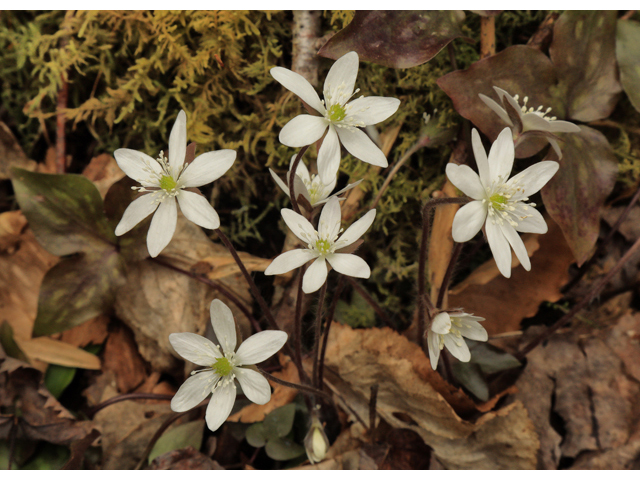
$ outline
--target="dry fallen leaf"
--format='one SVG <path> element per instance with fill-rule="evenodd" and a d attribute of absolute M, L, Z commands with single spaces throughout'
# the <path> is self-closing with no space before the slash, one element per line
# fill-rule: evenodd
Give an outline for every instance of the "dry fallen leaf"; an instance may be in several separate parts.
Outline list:
<path fill-rule="evenodd" d="M 530 254 L 535 253 L 531 258 L 532 270 L 528 272 L 521 268 L 515 268 L 510 279 L 500 275 L 493 259 L 486 262 L 450 292 L 449 307 L 462 307 L 465 311 L 486 318 L 483 324 L 489 335 L 520 330 L 520 323 L 523 318 L 534 316 L 543 301 L 555 302 L 562 298 L 561 288 L 569 280 L 568 269 L 574 260 L 572 254 L 556 224 L 547 218 L 549 230 L 547 234 L 528 238 L 524 241 Z M 539 249 L 534 248 L 539 241 Z"/>
<path fill-rule="evenodd" d="M 144 382 L 147 376 L 145 363 L 139 353 L 131 331 L 121 324 L 116 324 L 112 328 L 105 346 L 103 358 L 104 370 L 113 372 L 115 376 L 118 390 L 121 393 L 127 393 L 133 390 Z"/>
<path fill-rule="evenodd" d="M 379 384 L 377 407 L 377 413 L 394 428 L 409 429 L 417 433 L 433 452 L 440 462 L 448 468 L 501 469 L 506 468 L 517 469 L 534 468 L 539 442 L 532 423 L 522 403 L 517 401 L 497 411 L 484 414 L 474 422 L 463 420 L 444 397 L 432 385 L 430 375 L 438 376 L 431 369 L 428 359 L 418 347 L 399 334 L 387 328 L 354 330 L 346 326 L 334 325 L 331 330 L 327 352 L 327 382 L 346 411 L 354 411 L 361 418 L 368 418 L 370 386 Z M 462 393 L 444 390 L 445 394 L 461 406 L 472 402 Z"/>
<path fill-rule="evenodd" d="M 102 344 L 108 335 L 108 325 L 110 320 L 108 316 L 104 315 L 99 315 L 97 317 L 61 333 L 60 340 L 66 343 L 79 347 L 84 347 L 91 344 L 98 345 Z"/>
<path fill-rule="evenodd" d="M 20 242 L 21 235 L 27 223 L 28 222 L 20 210 L 0 213 L 0 253 L 14 254 L 16 245 Z"/>
<path fill-rule="evenodd" d="M 93 158 L 85 168 L 81 174 L 93 182 L 100 193 L 100 196 L 104 199 L 107 192 L 112 185 L 124 177 L 125 173 L 120 169 L 115 160 L 111 155 L 104 153 Z"/>
<path fill-rule="evenodd" d="M 149 466 L 148 470 L 224 470 L 218 463 L 197 450 L 191 446 L 169 452 L 155 458 Z"/>
<path fill-rule="evenodd" d="M 225 249 L 219 255 L 204 258 L 192 266 L 192 270 L 197 273 L 204 275 L 211 280 L 217 280 L 241 273 L 239 266 Z M 253 256 L 245 252 L 239 252 L 239 256 L 248 272 L 263 272 L 271 264 L 272 260 Z"/>
<path fill-rule="evenodd" d="M 95 370 L 100 369 L 100 359 L 96 356 L 79 348 L 61 341 L 46 337 L 40 337 L 29 339 L 21 339 L 17 337 L 14 339 L 22 351 L 26 354 L 29 359 L 64 366 Z"/>

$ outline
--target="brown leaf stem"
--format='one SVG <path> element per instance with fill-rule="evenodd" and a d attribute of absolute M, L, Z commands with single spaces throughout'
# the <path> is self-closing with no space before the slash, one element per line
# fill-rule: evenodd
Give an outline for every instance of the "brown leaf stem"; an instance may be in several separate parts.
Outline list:
<path fill-rule="evenodd" d="M 445 296 L 449 286 L 454 269 L 463 246 L 463 243 L 455 243 L 454 249 L 453 249 L 449 263 L 441 284 L 436 303 L 436 308 L 438 309 L 442 308 Z"/>
<path fill-rule="evenodd" d="M 317 388 L 321 388 L 318 382 L 319 354 L 320 340 L 321 336 L 322 320 L 323 307 L 327 289 L 328 282 L 326 280 L 320 291 L 318 299 L 314 329 L 313 367 L 312 374 L 312 384 Z"/>
<path fill-rule="evenodd" d="M 344 283 L 344 275 L 340 275 L 339 278 L 338 283 L 334 292 L 332 302 L 329 308 L 325 327 L 323 335 L 322 346 L 320 353 L 318 373 L 318 387 L 321 391 L 323 387 L 324 360 L 327 347 L 329 332 L 333 321 L 338 301 L 343 289 Z"/>
<path fill-rule="evenodd" d="M 257 367 L 258 371 L 265 376 L 268 380 L 272 380 L 273 382 L 278 383 L 287 387 L 297 389 L 301 391 L 325 398 L 333 404 L 331 395 L 328 394 L 311 386 L 307 385 L 298 384 L 285 381 L 270 374 L 261 368 Z"/>

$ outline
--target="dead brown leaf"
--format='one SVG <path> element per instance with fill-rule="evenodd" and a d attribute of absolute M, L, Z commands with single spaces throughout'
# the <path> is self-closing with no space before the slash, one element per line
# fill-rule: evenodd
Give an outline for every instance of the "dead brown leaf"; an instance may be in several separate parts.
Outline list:
<path fill-rule="evenodd" d="M 0 253 L 4 253 L 13 254 L 17 245 L 20 241 L 21 235 L 27 223 L 28 222 L 20 210 L 0 213 Z"/>
<path fill-rule="evenodd" d="M 292 402 L 298 394 L 298 390 L 284 386 L 272 381 L 268 381 L 274 390 L 272 394 L 269 402 L 263 405 L 253 404 L 248 405 L 229 417 L 229 421 L 248 423 L 253 423 L 262 421 L 266 415 L 277 408 L 288 404 Z M 272 375 L 287 382 L 295 383 L 299 383 L 299 378 L 297 369 L 292 361 L 281 353 L 279 353 L 278 357 L 283 370 L 279 372 L 273 372 Z"/>
<path fill-rule="evenodd" d="M 197 450 L 191 446 L 169 452 L 155 458 L 149 466 L 148 470 L 225 470 L 218 463 Z"/>
<path fill-rule="evenodd" d="M 100 370 L 100 361 L 98 357 L 84 350 L 64 342 L 47 337 L 39 337 L 24 340 L 16 337 L 15 340 L 22 351 L 26 354 L 29 359 L 63 366 L 95 370 Z"/>
<path fill-rule="evenodd" d="M 29 159 L 24 152 L 9 128 L 4 122 L 0 122 L 0 160 L 0 180 L 10 179 L 11 175 L 11 167 L 17 167 L 32 171 L 36 168 L 37 163 L 33 160 Z"/>
<path fill-rule="evenodd" d="M 434 452 L 440 462 L 448 468 L 534 468 L 539 443 L 532 424 L 521 402 L 515 402 L 497 411 L 484 414 L 475 423 L 461 419 L 451 405 L 455 404 L 458 411 L 476 412 L 474 405 L 463 392 L 455 390 L 440 379 L 441 385 L 436 381 L 440 378 L 431 368 L 428 359 L 420 349 L 402 336 L 387 328 L 354 330 L 346 326 L 334 325 L 331 330 L 327 352 L 327 382 L 346 411 L 352 411 L 360 418 L 368 418 L 370 386 L 379 384 L 377 412 L 391 427 L 414 430 Z"/>
<path fill-rule="evenodd" d="M 204 275 L 211 280 L 218 280 L 233 275 L 237 275 L 241 273 L 240 269 L 235 261 L 225 249 L 220 255 L 208 257 L 203 259 L 192 266 L 192 271 L 199 274 Z M 271 263 L 273 259 L 267 259 L 256 257 L 245 252 L 240 252 L 239 256 L 248 272 L 263 272 Z"/>
<path fill-rule="evenodd" d="M 108 335 L 109 316 L 104 315 L 100 315 L 92 319 L 77 326 L 63 332 L 60 337 L 60 340 L 71 345 L 79 347 L 84 347 L 91 344 L 98 345 L 102 344 Z"/>
<path fill-rule="evenodd" d="M 540 303 L 544 301 L 554 302 L 563 297 L 559 289 L 569 280 L 568 269 L 574 260 L 572 254 L 556 224 L 547 218 L 549 229 L 548 234 L 526 238 L 525 245 L 530 253 L 536 252 L 531 258 L 532 270 L 528 272 L 521 268 L 514 269 L 509 280 L 498 273 L 493 258 L 484 264 L 450 292 L 449 303 L 450 307 L 461 307 L 467 312 L 483 317 L 488 320 L 482 324 L 490 336 L 505 332 L 518 331 L 523 318 L 534 316 L 538 310 Z M 539 241 L 539 249 L 534 248 Z"/>
<path fill-rule="evenodd" d="M 120 169 L 115 160 L 111 155 L 104 153 L 93 158 L 85 168 L 81 174 L 93 182 L 97 188 L 102 198 L 104 199 L 107 192 L 112 185 L 124 177 L 125 173 Z"/>
<path fill-rule="evenodd" d="M 114 373 L 116 380 L 117 388 L 120 393 L 127 393 L 133 390 L 144 382 L 147 376 L 146 367 L 145 363 L 139 353 L 131 331 L 121 324 L 115 324 L 112 328 L 105 346 L 103 359 L 104 363 L 104 371 L 110 371 Z"/>

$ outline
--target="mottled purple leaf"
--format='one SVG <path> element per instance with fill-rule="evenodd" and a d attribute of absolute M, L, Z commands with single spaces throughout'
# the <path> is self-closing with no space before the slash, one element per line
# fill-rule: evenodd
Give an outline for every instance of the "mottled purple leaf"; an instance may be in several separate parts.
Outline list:
<path fill-rule="evenodd" d="M 618 20 L 616 38 L 616 55 L 620 72 L 620 79 L 625 92 L 636 110 L 640 112 L 640 23 L 632 20 Z"/>
<path fill-rule="evenodd" d="M 581 125 L 581 133 L 558 134 L 563 141 L 562 148 L 563 158 L 560 162 L 560 169 L 547 185 L 542 190 L 542 197 L 547 211 L 560 227 L 579 265 L 585 262 L 591 255 L 598 237 L 600 225 L 600 210 L 605 200 L 612 190 L 617 176 L 617 163 L 614 153 L 605 136 L 598 131 Z M 557 159 L 551 150 L 548 155 L 549 159 Z"/>
<path fill-rule="evenodd" d="M 614 109 L 622 89 L 618 79 L 615 55 L 616 51 L 616 11 L 567 11 L 560 16 L 555 25 L 553 39 L 549 50 L 550 56 L 556 68 L 559 81 L 559 91 L 566 99 L 568 118 L 586 122 L 608 117 Z"/>
<path fill-rule="evenodd" d="M 497 86 L 512 95 L 519 94 L 521 101 L 526 95 L 529 100 L 527 105 L 536 108 L 541 105 L 545 107 L 552 107 L 552 114 L 563 119 L 564 109 L 562 101 L 553 96 L 554 87 L 557 82 L 555 71 L 550 59 L 538 50 L 526 46 L 518 45 L 510 47 L 499 53 L 476 62 L 467 69 L 455 71 L 440 78 L 437 83 L 453 101 L 454 107 L 460 114 L 474 124 L 493 141 L 507 124 L 479 98 L 478 94 L 482 93 L 500 104 L 499 98 L 492 87 Z M 547 143 L 544 139 L 532 138 L 522 143 L 515 152 L 518 158 L 531 156 L 541 150 Z"/>
<path fill-rule="evenodd" d="M 114 249 L 104 249 L 63 259 L 46 273 L 40 288 L 37 316 L 33 328 L 33 336 L 49 335 L 67 330 L 111 309 L 114 301 L 116 289 L 124 284 L 124 262 Z"/>
<path fill-rule="evenodd" d="M 350 51 L 356 51 L 362 61 L 369 61 L 393 68 L 407 68 L 423 64 L 431 59 L 452 40 L 463 36 L 459 26 L 466 16 L 463 11 L 357 11 L 351 23 L 335 35 L 319 50 L 318 55 L 336 60 Z"/>

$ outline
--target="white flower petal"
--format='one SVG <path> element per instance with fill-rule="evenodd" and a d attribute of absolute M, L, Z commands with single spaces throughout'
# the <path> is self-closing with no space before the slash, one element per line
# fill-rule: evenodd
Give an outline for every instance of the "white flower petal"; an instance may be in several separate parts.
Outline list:
<path fill-rule="evenodd" d="M 321 238 L 329 239 L 331 241 L 335 239 L 338 234 L 341 227 L 341 213 L 340 202 L 336 197 L 332 197 L 323 208 L 318 223 L 318 233 Z"/>
<path fill-rule="evenodd" d="M 504 90 L 494 86 L 494 89 L 498 95 L 501 102 L 504 104 L 505 101 L 509 103 L 515 111 L 519 113 L 522 119 L 522 112 L 521 107 L 518 103 L 509 93 Z"/>
<path fill-rule="evenodd" d="M 355 255 L 351 254 L 334 253 L 334 254 L 327 255 L 326 259 L 336 271 L 345 275 L 358 278 L 369 278 L 371 273 L 370 267 L 368 265 L 363 259 Z"/>
<path fill-rule="evenodd" d="M 174 179 L 177 179 L 180 172 L 184 164 L 186 154 L 187 138 L 187 121 L 186 114 L 182 109 L 179 113 L 171 131 L 169 139 L 169 163 L 172 169 Z"/>
<path fill-rule="evenodd" d="M 376 210 L 372 209 L 362 217 L 351 225 L 340 237 L 339 242 L 340 248 L 343 248 L 352 244 L 356 241 L 371 227 L 376 215 Z"/>
<path fill-rule="evenodd" d="M 180 185 L 186 188 L 191 187 L 198 187 L 212 182 L 216 180 L 226 173 L 233 164 L 236 158 L 236 151 L 227 149 L 223 150 L 207 152 L 200 155 L 189 165 L 185 169 L 180 178 Z"/>
<path fill-rule="evenodd" d="M 301 240 L 306 243 L 317 237 L 316 231 L 308 220 L 303 216 L 290 209 L 281 209 L 281 214 L 286 224 L 293 233 Z"/>
<path fill-rule="evenodd" d="M 298 176 L 306 182 L 310 182 L 311 178 L 308 170 L 303 160 L 298 163 L 296 170 L 296 175 Z M 293 165 L 298 154 L 294 154 L 291 158 L 289 169 L 289 173 Z"/>
<path fill-rule="evenodd" d="M 487 216 L 487 207 L 480 201 L 474 201 L 462 206 L 456 213 L 452 225 L 452 237 L 456 242 L 461 243 L 471 240 L 480 230 L 485 223 Z"/>
<path fill-rule="evenodd" d="M 303 76 L 288 69 L 280 67 L 275 67 L 270 70 L 270 72 L 273 78 L 290 91 L 298 96 L 312 108 L 323 114 L 325 110 L 323 105 L 317 93 L 313 87 Z"/>
<path fill-rule="evenodd" d="M 349 109 L 347 118 L 350 119 L 349 122 L 355 124 L 374 125 L 385 120 L 395 113 L 399 107 L 400 103 L 399 99 L 388 97 L 383 97 L 371 96 L 369 97 L 362 97 L 352 101 L 347 104 Z"/>
<path fill-rule="evenodd" d="M 306 271 L 303 278 L 303 284 L 302 288 L 303 292 L 308 294 L 317 291 L 326 281 L 328 271 L 324 257 L 318 257 L 309 267 Z"/>
<path fill-rule="evenodd" d="M 563 156 L 561 150 L 557 141 L 553 138 L 547 138 L 548 141 L 558 158 L 558 160 L 561 160 Z"/>
<path fill-rule="evenodd" d="M 514 228 L 519 232 L 526 233 L 533 233 L 542 234 L 547 233 L 548 227 L 544 219 L 540 213 L 535 208 L 529 207 L 526 212 L 528 216 L 524 219 L 519 221 L 518 226 Z"/>
<path fill-rule="evenodd" d="M 450 334 L 443 336 L 444 342 L 445 347 L 450 351 L 453 356 L 462 362 L 468 362 L 471 357 L 469 349 L 466 343 L 463 338 L 456 337 Z"/>
<path fill-rule="evenodd" d="M 427 339 L 428 349 L 430 360 L 431 365 L 433 370 L 436 370 L 440 354 L 440 336 L 429 330 L 427 334 Z"/>
<path fill-rule="evenodd" d="M 451 318 L 447 312 L 440 312 L 434 317 L 430 328 L 433 332 L 441 335 L 445 335 L 450 333 L 451 325 Z"/>
<path fill-rule="evenodd" d="M 486 233 L 488 242 L 500 273 L 507 278 L 510 278 L 511 272 L 511 259 L 512 261 L 511 249 L 507 240 L 504 235 L 500 226 L 490 220 L 486 222 Z"/>
<path fill-rule="evenodd" d="M 530 131 L 534 130 L 548 132 L 550 131 L 550 123 L 551 122 L 532 112 L 521 115 L 521 119 L 523 124 L 523 131 Z"/>
<path fill-rule="evenodd" d="M 483 94 L 479 94 L 479 98 L 492 110 L 499 116 L 501 120 L 505 122 L 508 125 L 512 127 L 513 125 L 507 113 L 502 106 L 501 106 L 496 102 L 492 99 Z"/>
<path fill-rule="evenodd" d="M 286 342 L 288 337 L 287 333 L 282 331 L 270 330 L 266 330 L 257 333 L 249 337 L 241 344 L 236 353 L 235 359 L 236 365 L 253 365 L 262 362 L 276 353 L 281 349 Z"/>
<path fill-rule="evenodd" d="M 216 229 L 220 227 L 220 222 L 218 214 L 208 201 L 203 196 L 193 192 L 182 190 L 177 197 L 178 202 L 183 213 L 188 220 L 202 227 L 210 229 Z"/>
<path fill-rule="evenodd" d="M 140 183 L 144 187 L 154 186 L 159 187 L 159 181 L 158 177 L 152 175 L 144 169 L 150 169 L 160 177 L 163 173 L 162 169 L 157 161 L 145 153 L 125 148 L 121 148 L 114 151 L 114 157 L 121 170 L 129 177 Z"/>
<path fill-rule="evenodd" d="M 169 339 L 170 343 L 176 352 L 185 359 L 197 365 L 210 367 L 219 358 L 223 356 L 217 346 L 212 342 L 203 336 L 188 332 L 183 333 L 173 333 L 169 335 Z"/>
<path fill-rule="evenodd" d="M 277 185 L 288 197 L 290 196 L 290 192 L 288 187 L 286 183 L 280 179 L 280 177 L 270 168 L 269 167 L 269 171 L 273 179 Z"/>
<path fill-rule="evenodd" d="M 525 270 L 530 271 L 531 267 L 530 259 L 524 244 L 522 240 L 518 234 L 513 227 L 509 224 L 505 222 L 501 227 L 502 232 L 514 251 L 521 264 Z"/>
<path fill-rule="evenodd" d="M 356 52 L 349 52 L 338 59 L 332 66 L 329 71 L 325 80 L 323 92 L 327 106 L 337 103 L 344 103 L 353 93 L 359 66 L 359 59 Z"/>
<path fill-rule="evenodd" d="M 340 144 L 338 136 L 333 125 L 330 125 L 326 135 L 318 152 L 317 164 L 318 168 L 318 172 L 323 183 L 328 184 L 334 179 L 335 179 L 340 165 Z"/>
<path fill-rule="evenodd" d="M 279 141 L 285 145 L 291 147 L 301 147 L 310 145 L 320 139 L 326 130 L 329 122 L 323 117 L 302 114 L 294 118 L 287 123 L 280 132 L 279 137 Z"/>
<path fill-rule="evenodd" d="M 559 163 L 554 161 L 541 161 L 533 165 L 511 178 L 507 183 L 508 186 L 513 186 L 517 184 L 523 189 L 522 196 L 524 197 L 528 197 L 538 192 L 555 174 L 559 168 Z"/>
<path fill-rule="evenodd" d="M 476 321 L 470 320 L 462 320 L 462 327 L 460 331 L 463 336 L 472 340 L 479 341 L 488 341 L 488 335 L 486 331 L 482 325 Z"/>
<path fill-rule="evenodd" d="M 232 312 L 228 306 L 218 299 L 214 299 L 210 306 L 211 323 L 216 337 L 222 348 L 224 354 L 234 353 L 236 344 L 236 327 Z"/>
<path fill-rule="evenodd" d="M 157 209 L 159 204 L 155 200 L 154 194 L 145 194 L 131 202 L 125 211 L 121 220 L 115 230 L 116 237 L 122 235 L 128 232 Z"/>
<path fill-rule="evenodd" d="M 175 231 L 177 220 L 177 206 L 174 198 L 166 198 L 160 205 L 153 216 L 147 236 L 147 244 L 149 253 L 151 257 L 157 257 L 160 253 L 168 244 L 171 240 Z"/>
<path fill-rule="evenodd" d="M 360 184 L 364 179 L 361 179 L 351 184 L 349 184 L 344 188 L 335 193 L 334 196 L 337 196 L 350 190 L 354 188 Z M 335 182 L 334 185 L 335 187 Z"/>
<path fill-rule="evenodd" d="M 347 151 L 360 160 L 373 165 L 385 168 L 389 165 L 384 154 L 366 134 L 359 129 L 355 128 L 347 129 L 341 128 L 337 130 L 340 141 Z"/>
<path fill-rule="evenodd" d="M 205 417 L 208 428 L 212 431 L 217 430 L 227 419 L 234 405 L 236 396 L 236 388 L 234 383 L 230 382 L 229 384 L 218 388 L 214 391 L 206 411 Z"/>
<path fill-rule="evenodd" d="M 570 122 L 559 120 L 551 121 L 550 120 L 549 131 L 552 132 L 578 133 L 581 132 L 580 127 Z"/>
<path fill-rule="evenodd" d="M 458 165 L 450 162 L 446 167 L 446 174 L 452 184 L 460 190 L 466 195 L 476 200 L 480 200 L 486 197 L 486 193 L 478 175 L 467 165 Z"/>
<path fill-rule="evenodd" d="M 271 397 L 271 388 L 266 378 L 259 373 L 250 369 L 240 368 L 234 368 L 233 372 L 239 382 L 245 396 L 252 402 L 261 405 L 268 403 Z"/>
<path fill-rule="evenodd" d="M 309 261 L 318 257 L 318 253 L 309 249 L 295 249 L 283 253 L 274 259 L 264 272 L 265 275 L 279 275 L 290 271 L 303 265 Z"/>
<path fill-rule="evenodd" d="M 478 132 L 475 128 L 472 131 L 472 147 L 478 169 L 480 181 L 486 186 L 491 186 L 491 175 L 487 155 Z"/>
<path fill-rule="evenodd" d="M 191 375 L 181 386 L 171 401 L 171 409 L 176 412 L 183 412 L 192 409 L 205 399 L 211 392 L 214 384 L 220 376 L 212 371 L 206 371 Z"/>
<path fill-rule="evenodd" d="M 511 129 L 507 126 L 499 135 L 491 147 L 488 158 L 491 180 L 494 181 L 500 177 L 504 183 L 511 173 L 515 156 L 514 155 L 514 143 Z M 484 184 L 488 186 L 490 184 Z"/>

